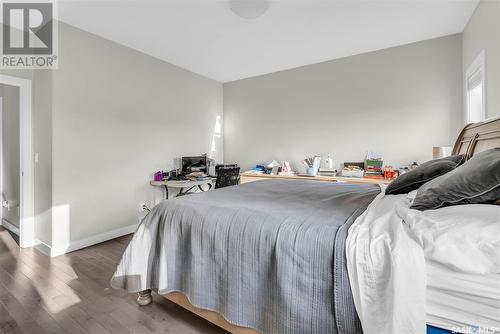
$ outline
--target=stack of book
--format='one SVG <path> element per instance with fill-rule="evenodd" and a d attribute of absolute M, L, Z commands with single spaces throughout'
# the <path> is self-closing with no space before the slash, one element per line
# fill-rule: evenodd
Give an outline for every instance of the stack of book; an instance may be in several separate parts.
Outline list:
<path fill-rule="evenodd" d="M 324 168 L 320 168 L 318 174 L 320 176 L 331 177 L 335 177 L 337 173 L 337 171 L 336 169 Z"/>
<path fill-rule="evenodd" d="M 365 160 L 365 177 L 368 178 L 373 178 L 378 179 L 378 178 L 382 179 L 384 178 L 383 173 L 384 175 L 383 168 L 383 161 L 380 159 L 369 159 Z"/>
<path fill-rule="evenodd" d="M 342 172 L 342 176 L 345 177 L 353 177 L 362 178 L 364 175 L 364 162 L 345 162 L 343 166 Z"/>

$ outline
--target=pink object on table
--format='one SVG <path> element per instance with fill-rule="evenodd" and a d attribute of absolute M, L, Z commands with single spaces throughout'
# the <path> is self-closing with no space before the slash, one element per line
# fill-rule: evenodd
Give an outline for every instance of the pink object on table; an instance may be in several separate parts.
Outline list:
<path fill-rule="evenodd" d="M 154 176 L 154 180 L 157 181 L 163 181 L 163 171 L 159 171 L 155 173 Z"/>

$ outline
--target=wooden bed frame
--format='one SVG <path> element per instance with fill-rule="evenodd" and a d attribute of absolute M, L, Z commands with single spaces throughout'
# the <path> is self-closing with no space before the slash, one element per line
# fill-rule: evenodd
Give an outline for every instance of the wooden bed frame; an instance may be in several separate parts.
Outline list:
<path fill-rule="evenodd" d="M 233 334 L 261 334 L 254 329 L 237 326 L 230 323 L 220 314 L 216 312 L 196 307 L 191 304 L 185 294 L 178 292 L 174 292 L 162 296 L 178 305 L 223 329 Z M 152 301 L 151 290 L 147 290 L 139 292 L 139 296 L 137 302 L 141 306 L 150 304 Z"/>
<path fill-rule="evenodd" d="M 452 153 L 453 155 L 460 154 L 466 154 L 469 160 L 473 155 L 491 148 L 500 147 L 500 117 L 478 123 L 473 123 L 466 126 L 464 128 L 459 135 L 455 143 Z"/>
<path fill-rule="evenodd" d="M 496 147 L 500 147 L 500 117 L 483 122 L 470 124 L 464 127 L 460 133 L 455 143 L 452 153 L 453 155 L 460 154 L 466 154 L 469 160 L 473 155 L 488 149 Z M 179 292 L 175 292 L 164 295 L 163 297 L 173 302 L 199 316 L 220 327 L 233 334 L 260 334 L 254 329 L 237 326 L 230 323 L 221 315 L 216 312 L 203 309 L 193 306 L 185 295 Z M 140 291 L 137 301 L 140 306 L 152 303 L 151 290 Z"/>

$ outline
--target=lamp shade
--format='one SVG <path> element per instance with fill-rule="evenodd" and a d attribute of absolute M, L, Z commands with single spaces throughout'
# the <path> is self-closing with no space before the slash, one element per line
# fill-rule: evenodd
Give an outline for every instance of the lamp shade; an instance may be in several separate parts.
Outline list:
<path fill-rule="evenodd" d="M 448 146 L 445 146 L 441 147 L 433 147 L 432 150 L 432 157 L 433 159 L 437 159 L 450 156 L 452 151 L 452 148 Z"/>

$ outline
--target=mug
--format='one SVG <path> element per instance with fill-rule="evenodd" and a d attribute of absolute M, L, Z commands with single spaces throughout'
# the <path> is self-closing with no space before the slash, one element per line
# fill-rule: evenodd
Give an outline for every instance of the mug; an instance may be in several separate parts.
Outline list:
<path fill-rule="evenodd" d="M 312 176 L 316 176 L 318 171 L 318 168 L 316 167 L 308 167 L 307 170 L 307 175 Z"/>

